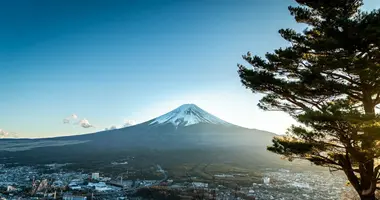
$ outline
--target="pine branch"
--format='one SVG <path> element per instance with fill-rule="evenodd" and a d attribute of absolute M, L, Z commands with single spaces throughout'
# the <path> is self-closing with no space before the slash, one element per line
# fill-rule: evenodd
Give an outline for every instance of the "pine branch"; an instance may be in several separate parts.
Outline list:
<path fill-rule="evenodd" d="M 380 172 L 380 165 L 379 165 L 375 167 L 374 172 L 376 179 L 379 179 L 380 175 L 379 170 Z"/>
<path fill-rule="evenodd" d="M 318 158 L 325 160 L 326 163 L 329 164 L 336 165 L 337 166 L 344 167 L 342 165 L 337 162 L 326 157 L 319 154 L 320 155 L 313 155 L 316 156 Z"/>
<path fill-rule="evenodd" d="M 355 81 L 350 77 L 349 77 L 339 74 L 332 72 L 323 72 L 324 74 L 329 75 L 332 77 L 334 77 L 334 76 L 342 79 L 347 81 L 351 84 L 355 84 L 355 85 L 359 86 L 363 85 L 359 82 Z"/>

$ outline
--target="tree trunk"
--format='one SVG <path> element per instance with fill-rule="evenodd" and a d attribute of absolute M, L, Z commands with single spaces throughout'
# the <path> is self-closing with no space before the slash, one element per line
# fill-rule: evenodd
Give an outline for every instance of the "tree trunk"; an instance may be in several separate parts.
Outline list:
<path fill-rule="evenodd" d="M 374 193 L 372 194 L 363 196 L 362 194 L 360 197 L 360 199 L 363 200 L 377 200 Z"/>
<path fill-rule="evenodd" d="M 361 190 L 360 199 L 363 200 L 377 200 L 375 196 L 376 186 L 376 181 L 373 180 L 376 179 L 377 174 L 374 174 L 374 162 L 373 155 L 368 155 L 368 157 L 372 160 L 364 162 L 360 160 L 361 163 L 359 165 L 360 175 L 361 181 L 360 179 Z M 365 114 L 371 116 L 375 119 L 375 106 L 372 99 L 371 92 L 367 92 L 366 90 L 363 90 L 363 103 Z M 367 140 L 362 140 L 362 149 L 367 150 L 371 150 L 373 147 L 373 142 L 372 140 L 366 139 Z M 371 136 L 371 132 L 367 132 L 367 136 Z"/>

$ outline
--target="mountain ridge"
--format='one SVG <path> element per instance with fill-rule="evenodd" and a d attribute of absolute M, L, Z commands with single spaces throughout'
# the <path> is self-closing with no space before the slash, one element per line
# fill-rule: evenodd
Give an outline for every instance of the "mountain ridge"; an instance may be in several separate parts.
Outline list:
<path fill-rule="evenodd" d="M 40 147 L 40 142 L 45 146 L 57 146 L 57 144 L 67 144 L 68 147 L 83 149 L 78 146 L 86 146 L 87 149 L 102 149 L 107 152 L 110 149 L 116 149 L 121 150 L 137 148 L 175 149 L 207 147 L 213 148 L 215 147 L 247 145 L 250 146 L 260 146 L 264 148 L 269 145 L 272 139 L 276 134 L 267 131 L 263 131 L 255 129 L 250 129 L 234 125 L 218 118 L 203 110 L 194 104 L 185 104 L 165 114 L 145 122 L 131 126 L 119 129 L 108 130 L 91 133 L 50 138 L 9 140 L 0 142 L 11 147 L 25 146 Z M 79 144 L 70 145 L 75 142 Z"/>
<path fill-rule="evenodd" d="M 58 137 L 52 138 L 24 140 L 0 140 L 0 153 L 0 157 L 4 156 L 9 159 L 2 162 L 29 163 L 38 164 L 45 163 L 60 162 L 87 163 L 86 158 L 94 158 L 102 160 L 112 157 L 122 156 L 134 152 L 148 157 L 155 160 L 157 155 L 149 153 L 162 152 L 164 158 L 166 155 L 170 156 L 179 152 L 197 152 L 201 150 L 205 152 L 202 156 L 208 159 L 212 159 L 213 155 L 207 155 L 207 152 L 214 152 L 222 149 L 230 151 L 239 152 L 241 148 L 249 150 L 258 159 L 264 158 L 269 161 L 272 155 L 266 151 L 266 146 L 270 145 L 271 141 L 276 134 L 266 131 L 246 128 L 231 124 L 212 115 L 193 104 L 185 104 L 165 114 L 148 121 L 128 127 L 85 134 Z M 102 157 L 98 155 L 106 155 L 108 156 Z M 185 153 L 182 156 L 189 156 Z"/>
<path fill-rule="evenodd" d="M 223 125 L 227 126 L 234 125 L 221 119 L 211 114 L 194 104 L 184 104 L 171 111 L 153 119 L 148 121 L 149 125 L 153 125 L 168 124 L 170 123 L 177 127 L 182 126 L 187 126 L 201 123 L 205 123 Z"/>

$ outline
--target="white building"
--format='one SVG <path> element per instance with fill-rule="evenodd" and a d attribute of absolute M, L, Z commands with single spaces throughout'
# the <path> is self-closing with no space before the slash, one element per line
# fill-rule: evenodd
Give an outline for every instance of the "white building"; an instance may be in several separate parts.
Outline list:
<path fill-rule="evenodd" d="M 82 196 L 78 196 L 68 195 L 65 194 L 62 199 L 65 200 L 87 200 L 87 197 Z"/>
<path fill-rule="evenodd" d="M 143 184 L 141 185 L 148 186 L 152 185 L 158 181 L 155 180 L 144 180 L 139 183 Z"/>
<path fill-rule="evenodd" d="M 72 183 L 83 184 L 83 180 L 81 179 L 72 179 L 71 181 Z"/>
<path fill-rule="evenodd" d="M 223 174 L 218 174 L 214 175 L 215 177 L 222 178 L 234 178 L 234 176 L 233 175 Z"/>
<path fill-rule="evenodd" d="M 249 190 L 247 196 L 255 196 L 255 194 L 254 190 L 250 189 L 252 190 Z"/>
<path fill-rule="evenodd" d="M 113 189 L 107 186 L 106 183 L 102 182 L 96 183 L 90 183 L 92 182 L 88 183 L 89 188 L 90 187 L 94 187 L 96 191 L 100 192 L 113 190 Z"/>
<path fill-rule="evenodd" d="M 7 186 L 7 192 L 12 192 L 17 190 L 18 189 L 12 186 Z"/>
<path fill-rule="evenodd" d="M 109 177 L 99 177 L 98 180 L 106 182 L 111 180 L 111 178 Z"/>
<path fill-rule="evenodd" d="M 270 183 L 270 178 L 268 177 L 264 177 L 263 180 L 264 184 L 267 185 Z"/>
<path fill-rule="evenodd" d="M 91 178 L 95 180 L 98 180 L 100 178 L 99 173 L 92 173 L 92 174 Z"/>
<path fill-rule="evenodd" d="M 73 183 L 71 183 L 67 186 L 72 190 L 81 190 L 82 189 L 81 186 L 77 185 L 79 184 Z"/>
<path fill-rule="evenodd" d="M 193 182 L 192 185 L 197 188 L 208 188 L 208 183 L 197 182 Z"/>

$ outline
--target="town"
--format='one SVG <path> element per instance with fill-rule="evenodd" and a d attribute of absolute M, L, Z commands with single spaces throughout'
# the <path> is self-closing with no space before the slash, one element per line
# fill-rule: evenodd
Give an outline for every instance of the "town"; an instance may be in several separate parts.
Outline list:
<path fill-rule="evenodd" d="M 0 166 L 0 199 L 52 199 L 75 200 L 100 199 L 213 199 L 227 200 L 238 199 L 313 199 L 318 196 L 322 199 L 334 198 L 342 188 L 331 188 L 337 182 L 324 182 L 326 188 L 330 188 L 330 192 L 324 196 L 311 190 L 309 183 L 299 181 L 317 180 L 316 177 L 309 177 L 304 174 L 292 174 L 287 170 L 283 170 L 267 173 L 258 183 L 253 183 L 249 186 L 236 185 L 232 185 L 225 181 L 220 181 L 231 179 L 238 176 L 248 176 L 245 174 L 214 174 L 215 179 L 208 181 L 197 181 L 196 177 L 189 177 L 188 180 L 174 180 L 169 177 L 167 172 L 158 165 L 155 166 L 156 172 L 161 174 L 161 179 L 154 180 L 140 179 L 128 179 L 128 172 L 123 175 L 115 177 L 107 177 L 98 172 L 87 173 L 81 172 L 69 172 L 61 169 L 66 164 L 50 164 L 43 167 L 19 166 Z M 281 179 L 294 181 L 286 183 L 274 180 L 270 177 L 277 177 Z M 321 183 L 316 183 L 316 185 L 321 185 Z"/>

